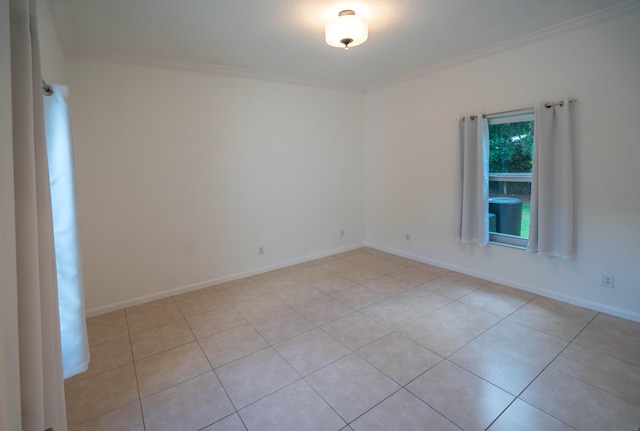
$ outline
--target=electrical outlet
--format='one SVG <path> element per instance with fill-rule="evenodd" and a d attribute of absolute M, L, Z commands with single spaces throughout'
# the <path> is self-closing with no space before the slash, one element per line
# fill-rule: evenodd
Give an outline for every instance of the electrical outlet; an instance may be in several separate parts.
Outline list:
<path fill-rule="evenodd" d="M 261 245 L 258 249 L 258 253 L 259 255 L 263 255 L 264 253 L 264 247 L 262 246 Z"/>
<path fill-rule="evenodd" d="M 340 236 L 343 237 L 344 237 L 344 229 L 341 229 L 340 232 Z"/>
<path fill-rule="evenodd" d="M 614 275 L 610 273 L 603 273 L 602 276 L 602 285 L 603 287 L 612 288 L 614 287 Z"/>
<path fill-rule="evenodd" d="M 410 241 L 411 239 L 410 234 L 408 233 L 405 234 L 405 239 L 406 241 Z"/>

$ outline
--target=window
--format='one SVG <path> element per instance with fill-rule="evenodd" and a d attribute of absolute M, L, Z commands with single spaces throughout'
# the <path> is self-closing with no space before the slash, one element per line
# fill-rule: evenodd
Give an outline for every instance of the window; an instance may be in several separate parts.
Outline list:
<path fill-rule="evenodd" d="M 489 134 L 489 236 L 491 242 L 519 247 L 526 247 L 528 242 L 531 193 L 533 151 L 534 139 L 534 110 L 528 110 L 488 116 Z"/>

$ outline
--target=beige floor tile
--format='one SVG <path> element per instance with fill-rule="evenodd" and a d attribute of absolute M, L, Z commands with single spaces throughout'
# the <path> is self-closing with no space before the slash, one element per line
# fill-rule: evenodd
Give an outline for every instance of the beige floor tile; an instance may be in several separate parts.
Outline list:
<path fill-rule="evenodd" d="M 502 317 L 505 317 L 512 313 L 527 303 L 525 300 L 511 296 L 504 295 L 491 291 L 482 289 L 478 289 L 459 299 L 460 302 Z"/>
<path fill-rule="evenodd" d="M 386 431 L 391 430 L 414 431 L 434 430 L 443 431 L 460 431 L 460 429 L 446 418 L 409 392 L 404 389 L 401 389 L 355 421 L 351 427 L 356 431 Z"/>
<path fill-rule="evenodd" d="M 580 430 L 588 431 L 615 430 L 635 430 L 640 422 L 640 406 L 632 404 L 593 386 L 551 368 L 547 368 L 522 395 L 521 399 L 539 409 Z"/>
<path fill-rule="evenodd" d="M 210 335 L 248 323 L 232 306 L 226 306 L 220 308 L 195 315 L 186 317 L 187 323 L 197 339 L 201 339 Z"/>
<path fill-rule="evenodd" d="M 288 340 L 277 344 L 274 347 L 300 375 L 305 376 L 352 352 L 342 344 L 318 327 Z"/>
<path fill-rule="evenodd" d="M 144 312 L 157 307 L 164 306 L 170 304 L 174 304 L 175 302 L 172 296 L 163 298 L 128 307 L 125 310 L 127 315 L 135 314 L 140 312 Z"/>
<path fill-rule="evenodd" d="M 328 402 L 345 421 L 349 423 L 362 414 L 399 389 L 399 385 L 355 354 L 352 354 L 337 361 L 306 377 L 306 381 L 317 391 L 324 400 Z"/>
<path fill-rule="evenodd" d="M 148 356 L 168 350 L 195 340 L 193 334 L 184 320 L 174 322 L 131 335 L 131 340 L 134 359 L 138 360 Z"/>
<path fill-rule="evenodd" d="M 420 263 L 420 262 L 404 257 L 395 255 L 388 253 L 383 254 L 385 255 L 380 255 L 381 257 L 390 262 L 402 264 L 406 266 L 411 266 L 417 264 L 415 263 Z"/>
<path fill-rule="evenodd" d="M 338 291 L 345 290 L 356 285 L 356 283 L 352 281 L 340 276 L 336 274 L 327 274 L 323 276 L 309 282 L 312 287 L 314 287 L 327 294 Z"/>
<path fill-rule="evenodd" d="M 502 318 L 493 314 L 459 302 L 454 302 L 431 313 L 430 316 L 478 335 L 498 323 Z"/>
<path fill-rule="evenodd" d="M 519 289 L 497 283 L 491 282 L 482 287 L 482 289 L 492 291 L 503 295 L 521 299 L 528 302 L 536 298 L 539 295 Z"/>
<path fill-rule="evenodd" d="M 222 419 L 214 424 L 207 427 L 201 431 L 247 431 L 246 428 L 237 413 L 234 414 Z"/>
<path fill-rule="evenodd" d="M 379 260 L 364 266 L 371 268 L 376 272 L 384 275 L 388 275 L 409 267 L 413 261 L 406 262 L 402 260 L 395 260 L 389 258 L 385 259 Z"/>
<path fill-rule="evenodd" d="M 549 298 L 538 296 L 530 302 L 532 304 L 549 309 L 563 315 L 574 318 L 581 321 L 588 322 L 598 315 L 598 312 L 560 301 Z"/>
<path fill-rule="evenodd" d="M 199 342 L 205 354 L 213 367 L 216 368 L 240 358 L 251 354 L 268 347 L 268 343 L 248 324 L 230 329 L 199 340 Z"/>
<path fill-rule="evenodd" d="M 184 316 L 191 316 L 213 310 L 230 305 L 224 297 L 219 292 L 210 292 L 205 294 L 178 301 L 177 305 Z"/>
<path fill-rule="evenodd" d="M 182 429 L 209 431 L 243 431 L 259 429 L 333 429 L 337 430 L 416 429 L 464 429 L 516 430 L 627 429 L 635 431 L 640 423 L 640 324 L 501 285 L 365 247 L 344 253 L 87 318 L 92 360 L 89 371 L 65 381 L 70 431 Z M 249 425 L 247 429 L 233 406 L 232 398 Z M 508 404 L 528 384 L 521 398 Z"/>
<path fill-rule="evenodd" d="M 233 413 L 234 409 L 225 392 L 214 373 L 209 372 L 155 394 L 141 400 L 146 430 L 147 431 L 199 430 Z"/>
<path fill-rule="evenodd" d="M 442 277 L 442 279 L 452 281 L 456 283 L 462 283 L 469 286 L 482 287 L 490 283 L 488 280 L 483 279 L 469 275 L 453 271 L 451 271 Z"/>
<path fill-rule="evenodd" d="M 65 393 L 68 425 L 72 427 L 124 406 L 138 399 L 138 392 L 133 364 L 129 364 L 81 381 L 65 386 Z"/>
<path fill-rule="evenodd" d="M 514 397 L 471 373 L 445 360 L 438 364 L 407 386 L 408 390 L 453 422 L 462 429 L 472 431 L 486 429 L 514 399 Z"/>
<path fill-rule="evenodd" d="M 432 312 L 453 302 L 453 299 L 435 293 L 423 286 L 419 286 L 394 296 L 393 299 L 399 302 L 414 308 L 426 314 Z"/>
<path fill-rule="evenodd" d="M 357 266 L 353 268 L 345 271 L 338 274 L 345 278 L 359 284 L 364 283 L 371 280 L 382 277 L 382 274 L 378 273 L 371 267 L 365 268 L 361 266 Z"/>
<path fill-rule="evenodd" d="M 398 330 L 399 333 L 441 356 L 445 357 L 448 356 L 475 338 L 475 334 L 459 327 L 443 322 L 430 316 L 427 316 L 407 326 Z"/>
<path fill-rule="evenodd" d="M 334 260 L 322 262 L 318 264 L 318 267 L 322 269 L 328 273 L 332 273 L 335 274 L 353 268 L 354 265 L 347 262 L 340 261 L 339 259 L 332 259 Z"/>
<path fill-rule="evenodd" d="M 391 277 L 405 282 L 410 284 L 415 287 L 415 286 L 422 285 L 439 277 L 424 270 L 419 269 L 419 267 L 411 266 L 398 271 L 388 274 Z"/>
<path fill-rule="evenodd" d="M 234 304 L 234 308 L 246 319 L 252 322 L 271 316 L 277 312 L 289 309 L 290 307 L 282 301 L 274 294 L 270 294 L 262 298 L 256 299 L 255 298 L 244 301 L 239 301 Z"/>
<path fill-rule="evenodd" d="M 333 320 L 343 317 L 353 312 L 353 309 L 339 301 L 329 296 L 323 296 L 323 297 L 305 302 L 299 305 L 294 307 L 301 315 L 312 322 L 317 325 L 322 325 Z"/>
<path fill-rule="evenodd" d="M 518 399 L 516 399 L 512 405 L 500 416 L 488 430 L 489 431 L 550 431 L 574 431 L 575 429 L 565 424 L 553 417 L 541 411 Z"/>
<path fill-rule="evenodd" d="M 322 328 L 331 335 L 343 344 L 352 350 L 356 350 L 389 333 L 392 331 L 373 320 L 358 312 L 352 314 L 325 324 Z"/>
<path fill-rule="evenodd" d="M 111 431 L 115 430 L 122 431 L 145 431 L 140 402 L 137 400 L 131 403 L 77 426 L 70 428 L 70 431 Z"/>
<path fill-rule="evenodd" d="M 552 359 L 544 360 L 537 357 L 523 354 L 516 348 L 506 347 L 479 337 L 448 357 L 450 361 L 508 392 L 517 396 L 523 390 L 528 386 Z M 521 341 L 526 344 L 526 339 Z"/>
<path fill-rule="evenodd" d="M 282 275 L 282 276 L 270 278 L 260 283 L 260 285 L 264 290 L 270 294 L 274 295 L 276 297 L 280 294 L 284 294 L 287 290 L 294 289 L 299 286 L 306 285 L 304 282 L 289 279 L 286 275 Z M 290 271 L 290 270 L 285 268 L 285 270 Z M 288 274 L 288 272 L 284 274 Z"/>
<path fill-rule="evenodd" d="M 246 428 L 237 413 L 233 414 L 203 429 L 202 431 L 247 431 Z"/>
<path fill-rule="evenodd" d="M 640 338 L 630 335 L 622 331 L 608 327 L 594 325 L 590 325 L 575 339 L 574 343 L 583 346 L 628 362 L 640 367 Z"/>
<path fill-rule="evenodd" d="M 87 324 L 97 324 L 106 321 L 125 316 L 125 309 L 116 310 L 89 317 L 87 317 Z"/>
<path fill-rule="evenodd" d="M 193 342 L 140 360 L 135 363 L 138 385 L 140 396 L 143 398 L 163 390 L 169 387 L 210 371 L 212 371 L 208 361 L 197 342 Z"/>
<path fill-rule="evenodd" d="M 607 328 L 622 333 L 640 338 L 640 323 L 627 320 L 601 313 L 590 323 L 593 325 Z"/>
<path fill-rule="evenodd" d="M 530 302 L 510 315 L 507 320 L 525 325 L 530 327 L 567 340 L 571 340 L 583 330 L 588 323 L 588 320 L 565 315 L 560 312 Z"/>
<path fill-rule="evenodd" d="M 243 409 L 239 413 L 249 431 L 335 431 L 347 425 L 306 382 L 300 380 L 266 397 Z"/>
<path fill-rule="evenodd" d="M 640 406 L 640 367 L 615 358 L 575 344 L 570 344 L 551 364 L 552 368 L 579 379 Z"/>
<path fill-rule="evenodd" d="M 291 308 L 286 310 L 277 312 L 270 316 L 261 319 L 252 323 L 252 325 L 269 343 L 274 344 L 290 338 L 307 331 L 315 327 L 313 323 L 307 320 L 296 311 Z"/>
<path fill-rule="evenodd" d="M 375 292 L 361 285 L 356 285 L 356 286 L 343 290 L 333 292 L 329 295 L 354 309 L 360 309 L 381 301 L 382 301 L 388 298 L 383 295 Z"/>
<path fill-rule="evenodd" d="M 301 263 L 290 268 L 290 271 L 286 274 L 290 279 L 299 281 L 305 283 L 313 279 L 324 275 L 328 273 L 325 269 L 319 266 L 312 262 Z"/>
<path fill-rule="evenodd" d="M 217 286 L 213 285 L 215 286 L 210 286 L 186 292 L 173 296 L 174 301 L 177 302 L 182 301 L 187 299 L 191 299 L 199 296 L 214 292 L 217 292 Z"/>
<path fill-rule="evenodd" d="M 424 316 L 426 313 L 420 310 L 398 302 L 393 299 L 387 299 L 387 300 L 380 302 L 360 310 L 360 312 L 373 319 L 390 329 L 396 330 L 413 322 Z"/>
<path fill-rule="evenodd" d="M 378 369 L 401 385 L 406 384 L 441 361 L 441 357 L 426 349 L 414 342 L 397 333 L 391 333 L 355 352 L 361 357 Z"/>
<path fill-rule="evenodd" d="M 219 368 L 215 370 L 236 408 L 240 409 L 292 383 L 300 378 L 297 372 L 287 364 L 285 360 L 272 348 L 267 348 Z"/>
<path fill-rule="evenodd" d="M 382 276 L 382 277 L 363 283 L 363 285 L 372 290 L 385 296 L 390 297 L 408 290 L 412 288 L 412 285 L 403 281 L 398 280 L 388 276 Z"/>
<path fill-rule="evenodd" d="M 438 278 L 448 274 L 452 271 L 439 267 L 425 263 L 415 261 L 415 263 L 411 265 L 411 268 L 414 268 L 432 275 L 436 278 Z"/>
<path fill-rule="evenodd" d="M 523 355 L 531 357 L 547 363 L 554 359 L 568 344 L 566 340 L 511 321 L 507 319 L 501 322 L 481 335 L 480 338 L 516 351 Z"/>
<path fill-rule="evenodd" d="M 106 342 L 112 341 L 118 338 L 125 337 L 129 335 L 126 317 L 124 311 L 121 313 L 114 314 L 113 317 L 107 318 L 100 316 L 87 319 L 87 328 L 88 340 L 91 347 Z"/>
<path fill-rule="evenodd" d="M 182 313 L 170 297 L 171 301 L 166 303 L 160 304 L 153 307 L 141 309 L 136 312 L 131 312 L 127 311 L 127 319 L 130 333 L 134 333 L 143 331 L 169 323 L 183 319 Z"/>
<path fill-rule="evenodd" d="M 308 301 L 321 298 L 326 295 L 320 290 L 305 284 L 300 284 L 296 286 L 277 293 L 279 299 L 288 305 L 292 307 L 299 305 Z"/>
<path fill-rule="evenodd" d="M 381 257 L 379 256 L 367 253 L 358 253 L 345 257 L 341 260 L 345 263 L 356 267 L 360 267 L 381 260 Z"/>
<path fill-rule="evenodd" d="M 362 252 L 378 258 L 380 259 L 393 258 L 401 258 L 390 253 L 370 247 L 362 247 L 361 250 Z M 400 259 L 404 259 L 406 258 L 402 258 Z"/>
<path fill-rule="evenodd" d="M 456 300 L 466 295 L 479 288 L 479 286 L 464 284 L 466 283 L 455 281 L 444 276 L 422 285 L 424 287 L 437 294 L 451 298 Z"/>
<path fill-rule="evenodd" d="M 249 284 L 232 284 L 220 287 L 218 287 L 218 292 L 220 292 L 229 303 L 234 304 L 240 301 L 246 301 L 252 299 L 260 299 L 271 296 L 273 294 L 260 285 L 251 283 Z"/>
<path fill-rule="evenodd" d="M 129 337 L 123 337 L 104 343 L 90 347 L 90 358 L 89 367 L 87 371 L 72 377 L 65 380 L 65 384 L 70 384 L 96 375 L 133 362 L 133 359 Z"/>

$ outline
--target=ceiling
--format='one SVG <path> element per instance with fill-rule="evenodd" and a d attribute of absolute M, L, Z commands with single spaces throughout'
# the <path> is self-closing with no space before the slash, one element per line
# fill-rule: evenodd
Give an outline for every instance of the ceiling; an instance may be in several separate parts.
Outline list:
<path fill-rule="evenodd" d="M 624 0 L 332 0 L 50 0 L 58 30 L 66 55 L 80 57 L 103 58 L 212 72 L 256 77 L 355 90 L 368 90 L 399 81 L 476 53 L 494 49 L 509 41 L 517 40 L 560 28 L 613 7 L 637 2 Z M 327 20 L 348 7 L 369 21 L 369 41 L 347 51 L 329 46 L 324 42 L 324 25 Z"/>

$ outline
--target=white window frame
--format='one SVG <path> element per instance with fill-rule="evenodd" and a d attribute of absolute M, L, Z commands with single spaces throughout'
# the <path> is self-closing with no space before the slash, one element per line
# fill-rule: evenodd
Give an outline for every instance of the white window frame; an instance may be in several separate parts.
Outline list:
<path fill-rule="evenodd" d="M 535 111 L 531 109 L 519 111 L 486 116 L 489 126 L 493 125 L 520 122 L 535 121 Z M 506 234 L 489 232 L 489 243 L 518 248 L 526 249 L 528 244 L 528 238 Z M 517 182 L 532 182 L 532 173 L 493 173 L 489 172 L 488 181 Z"/>

